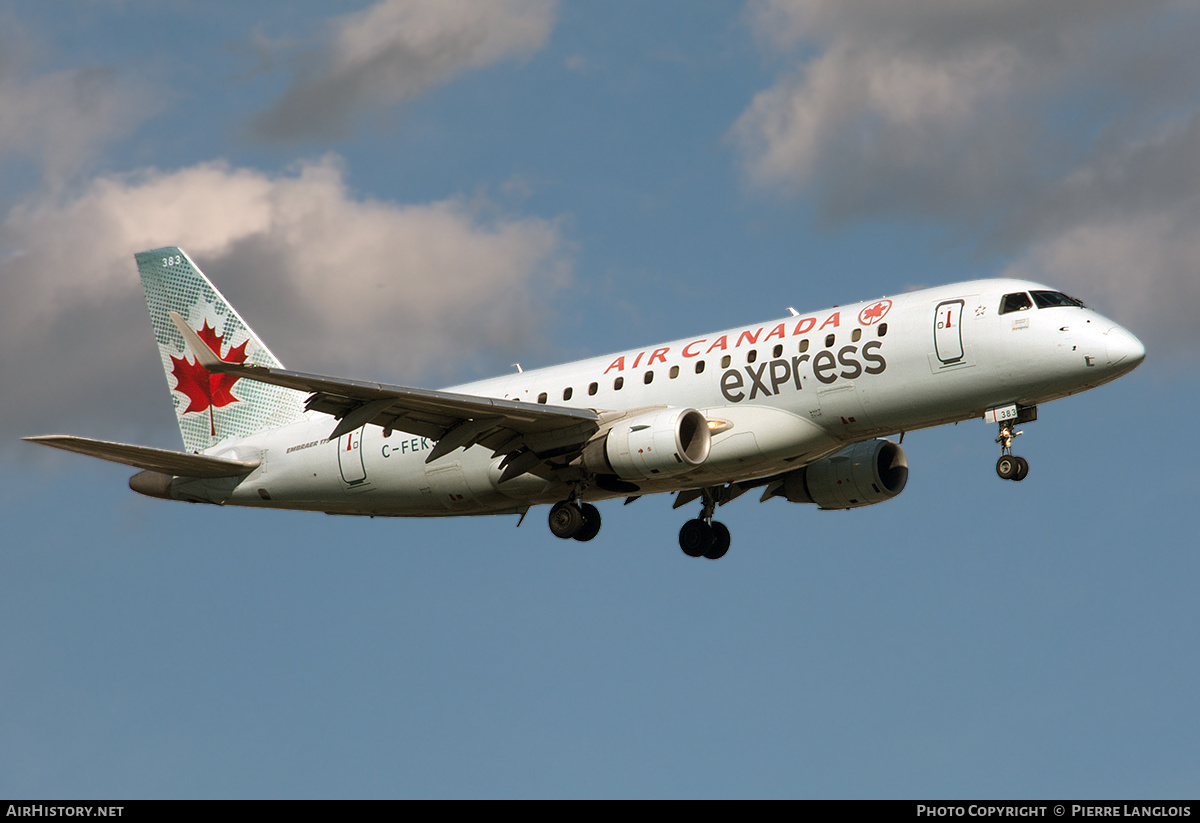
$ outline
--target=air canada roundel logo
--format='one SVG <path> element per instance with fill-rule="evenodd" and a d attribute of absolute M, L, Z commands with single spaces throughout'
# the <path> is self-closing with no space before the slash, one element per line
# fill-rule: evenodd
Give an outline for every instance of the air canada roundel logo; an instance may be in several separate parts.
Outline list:
<path fill-rule="evenodd" d="M 864 308 L 859 314 L 858 318 L 860 323 L 868 326 L 880 321 L 886 316 L 892 305 L 892 301 L 886 299 L 878 301 Z"/>

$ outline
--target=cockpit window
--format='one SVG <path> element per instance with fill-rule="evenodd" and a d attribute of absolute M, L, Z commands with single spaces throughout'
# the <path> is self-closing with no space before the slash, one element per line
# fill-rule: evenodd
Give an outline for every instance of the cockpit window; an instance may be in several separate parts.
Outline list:
<path fill-rule="evenodd" d="M 1086 308 L 1082 302 L 1076 299 L 1059 292 L 1049 291 L 1034 291 L 1031 293 L 1038 309 L 1062 306 L 1066 306 Z"/>
<path fill-rule="evenodd" d="M 1033 304 L 1028 294 L 1024 292 L 1006 294 L 1002 299 L 999 313 L 1001 315 L 1012 312 L 1028 310 L 1032 308 Z"/>

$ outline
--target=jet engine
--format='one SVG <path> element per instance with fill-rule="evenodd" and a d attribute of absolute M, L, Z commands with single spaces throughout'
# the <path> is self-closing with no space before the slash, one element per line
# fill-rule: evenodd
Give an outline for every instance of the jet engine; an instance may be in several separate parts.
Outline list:
<path fill-rule="evenodd" d="M 792 503 L 816 503 L 822 509 L 847 509 L 876 504 L 895 497 L 904 489 L 908 478 L 908 463 L 902 448 L 892 441 L 875 439 L 853 445 L 819 461 L 785 475 L 770 488 L 767 496 L 782 496 Z"/>
<path fill-rule="evenodd" d="M 599 474 L 612 474 L 627 480 L 655 478 L 678 474 L 692 469 L 707 460 L 711 445 L 711 435 L 705 415 L 694 409 L 668 408 L 660 411 L 644 414 L 618 422 L 603 436 L 591 441 L 583 450 L 583 462 L 588 469 Z"/>

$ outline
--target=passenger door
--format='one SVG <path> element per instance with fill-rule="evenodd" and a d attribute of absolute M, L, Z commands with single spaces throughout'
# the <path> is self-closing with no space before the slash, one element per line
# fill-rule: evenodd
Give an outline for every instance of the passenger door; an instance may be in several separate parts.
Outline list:
<path fill-rule="evenodd" d="M 936 304 L 932 318 L 932 335 L 933 351 L 930 357 L 931 370 L 935 373 L 956 370 L 975 365 L 971 347 L 971 326 L 976 319 L 973 307 L 978 301 L 978 296 L 965 296 L 941 301 Z"/>

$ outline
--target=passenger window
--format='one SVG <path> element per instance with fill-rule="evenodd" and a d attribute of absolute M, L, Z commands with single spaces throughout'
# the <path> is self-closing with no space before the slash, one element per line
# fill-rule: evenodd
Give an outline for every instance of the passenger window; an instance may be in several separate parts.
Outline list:
<path fill-rule="evenodd" d="M 669 375 L 670 379 L 674 379 L 678 377 L 679 369 L 678 365 L 674 365 L 670 368 Z"/>
<path fill-rule="evenodd" d="M 1002 300 L 999 312 L 1002 315 L 1008 313 L 1027 310 L 1032 308 L 1033 304 L 1028 294 L 1023 292 L 1005 295 Z"/>
<path fill-rule="evenodd" d="M 698 374 L 703 373 L 705 366 L 705 361 L 696 361 L 695 372 Z"/>
<path fill-rule="evenodd" d="M 783 352 L 783 348 L 782 344 L 777 344 L 773 349 L 773 358 L 780 358 Z"/>
<path fill-rule="evenodd" d="M 809 339 L 802 339 L 799 344 L 799 349 L 797 350 L 801 353 L 807 352 L 809 348 Z"/>
<path fill-rule="evenodd" d="M 728 355 L 724 355 L 721 360 L 721 368 L 729 368 L 731 361 L 731 357 Z"/>
<path fill-rule="evenodd" d="M 538 395 L 537 403 L 542 404 L 546 404 L 548 399 L 547 393 L 543 392 Z"/>
<path fill-rule="evenodd" d="M 861 329 L 857 328 L 852 331 L 851 342 L 857 343 L 861 339 L 862 331 Z"/>
<path fill-rule="evenodd" d="M 747 363 L 754 363 L 756 360 L 757 354 L 756 350 L 750 350 L 747 354 Z"/>
<path fill-rule="evenodd" d="M 828 334 L 825 339 L 825 347 L 830 348 L 834 345 L 835 341 L 835 334 Z"/>
<path fill-rule="evenodd" d="M 570 400 L 573 394 L 573 388 L 569 387 L 564 389 L 562 396 L 564 401 Z"/>
<path fill-rule="evenodd" d="M 613 386 L 614 390 L 621 390 L 624 382 L 623 377 L 615 378 Z"/>
<path fill-rule="evenodd" d="M 597 393 L 598 389 L 598 384 L 594 382 L 589 384 L 588 391 L 588 396 L 593 396 Z"/>
<path fill-rule="evenodd" d="M 886 323 L 880 323 L 877 329 L 877 336 L 882 337 L 886 335 L 888 327 Z"/>
<path fill-rule="evenodd" d="M 644 375 L 644 383 L 648 384 L 652 383 L 654 375 L 654 371 L 647 371 Z"/>

